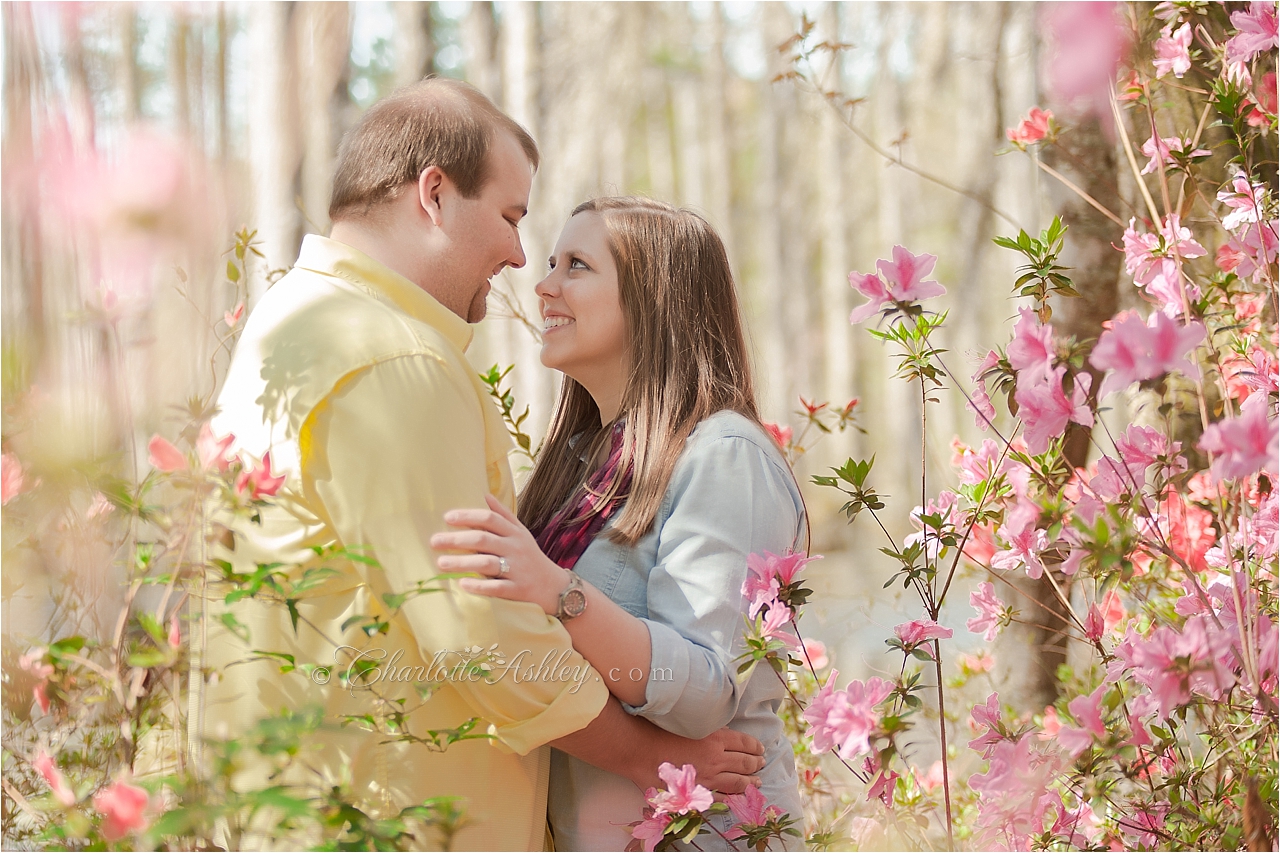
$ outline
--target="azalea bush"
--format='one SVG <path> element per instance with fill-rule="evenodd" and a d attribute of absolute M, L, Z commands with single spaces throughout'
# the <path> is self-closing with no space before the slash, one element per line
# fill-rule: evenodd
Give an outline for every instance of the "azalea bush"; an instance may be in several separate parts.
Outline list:
<path fill-rule="evenodd" d="M 1278 450 L 1276 131 L 1276 5 L 1259 1 L 1229 9 L 1195 3 L 1066 5 L 1045 14 L 1058 36 L 1058 67 L 1050 69 L 1078 116 L 1093 111 L 1118 134 L 1146 215 L 1124 220 L 1091 197 L 1084 200 L 1123 227 L 1124 268 L 1142 307 L 1121 311 L 1088 339 L 1062 335 L 1051 323 L 1055 301 L 1080 297 L 1062 258 L 1067 227 L 1057 218 L 1042 233 L 999 236 L 997 244 L 1023 257 L 1012 295 L 1020 299 L 1011 341 L 990 350 L 971 373 L 935 343 L 948 318 L 928 306 L 946 288 L 929 277 L 937 258 L 898 246 L 870 272 L 852 272 L 850 284 L 868 300 L 850 318 L 895 352 L 898 378 L 915 386 L 927 435 L 929 407 L 944 393 L 960 393 L 986 437 L 975 447 L 955 439 L 951 482 L 939 492 L 923 479 L 921 504 L 908 512 L 916 533 L 895 540 L 884 513 L 903 512 L 875 491 L 874 459 L 848 461 L 813 483 L 842 493 L 848 519 L 870 518 L 896 568 L 884 582 L 917 593 L 921 614 L 894 629 L 886 675 L 842 683 L 820 643 L 800 640 L 804 555 L 755 555 L 743 593 L 751 602 L 741 676 L 768 665 L 787 686 L 792 703 L 785 711 L 807 800 L 807 841 L 812 848 L 1141 849 L 1273 849 L 1276 837 L 1278 640 L 1277 618 Z M 992 658 L 950 653 L 953 631 L 937 622 L 957 580 L 977 574 L 967 629 L 989 643 L 1012 621 L 1053 621 L 1083 653 L 1059 670 L 1060 698 L 1045 709 L 1009 707 L 997 692 L 973 696 Z M 709 794 L 671 771 L 633 832 L 643 850 L 663 849 L 707 831 L 716 808 L 732 808 L 740 850 L 779 841 L 799 822 L 762 802 L 707 808 Z M 1070 123 L 1037 106 L 1006 134 L 1012 146 L 1033 156 L 1073 131 Z M 1049 582 L 1057 607 L 1045 607 L 1009 581 L 1020 575 Z M 914 744 L 932 729 L 941 761 L 922 772 Z M 1087 465 L 1069 459 L 1066 441 L 1079 430 L 1089 434 Z M 794 455 L 791 428 L 773 427 L 774 438 Z M 1197 109 L 1174 109 L 1175 95 Z"/>

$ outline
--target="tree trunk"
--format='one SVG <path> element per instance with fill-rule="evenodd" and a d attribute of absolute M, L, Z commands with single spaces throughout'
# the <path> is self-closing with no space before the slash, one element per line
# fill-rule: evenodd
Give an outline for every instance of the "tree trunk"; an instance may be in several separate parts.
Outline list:
<path fill-rule="evenodd" d="M 431 14 L 431 3 L 414 0 L 404 0 L 392 4 L 396 25 L 394 52 L 395 63 L 393 81 L 396 88 L 418 81 L 434 71 L 434 49 Z"/>

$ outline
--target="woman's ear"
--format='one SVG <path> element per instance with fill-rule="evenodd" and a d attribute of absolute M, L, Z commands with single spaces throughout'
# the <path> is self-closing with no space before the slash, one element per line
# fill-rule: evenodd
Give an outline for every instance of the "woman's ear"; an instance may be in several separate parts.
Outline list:
<path fill-rule="evenodd" d="M 422 171 L 417 182 L 417 188 L 419 203 L 427 217 L 438 227 L 442 224 L 444 196 L 447 189 L 451 185 L 447 176 L 438 166 L 432 165 Z"/>

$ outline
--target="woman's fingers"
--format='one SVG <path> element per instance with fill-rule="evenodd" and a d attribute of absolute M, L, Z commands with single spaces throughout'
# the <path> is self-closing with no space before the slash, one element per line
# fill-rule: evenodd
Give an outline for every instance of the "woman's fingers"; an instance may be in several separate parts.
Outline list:
<path fill-rule="evenodd" d="M 517 516 L 498 499 L 490 493 L 485 496 L 486 503 L 489 508 L 511 524 L 522 526 Z"/>
<path fill-rule="evenodd" d="M 432 548 L 439 551 L 466 551 L 490 554 L 501 552 L 505 554 L 507 549 L 503 547 L 504 538 L 484 530 L 462 530 L 460 531 L 448 531 L 435 534 L 431 537 L 430 543 Z"/>
<path fill-rule="evenodd" d="M 473 578 L 462 578 L 457 581 L 458 585 L 465 592 L 505 599 L 520 600 L 515 593 L 515 583 L 505 580 Z"/>
<path fill-rule="evenodd" d="M 485 531 L 500 535 L 508 535 L 515 531 L 510 520 L 491 509 L 464 508 L 449 511 L 444 514 L 444 521 L 451 526 Z"/>
<path fill-rule="evenodd" d="M 471 554 L 469 555 L 444 555 L 437 559 L 437 564 L 442 571 L 449 572 L 474 572 L 492 578 L 497 578 L 504 574 L 501 570 L 501 558 L 490 554 Z"/>

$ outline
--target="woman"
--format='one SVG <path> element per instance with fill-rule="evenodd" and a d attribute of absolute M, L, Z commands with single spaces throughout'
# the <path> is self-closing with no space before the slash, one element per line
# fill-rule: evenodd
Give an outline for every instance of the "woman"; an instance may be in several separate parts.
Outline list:
<path fill-rule="evenodd" d="M 759 775 L 766 800 L 799 820 L 802 814 L 792 752 L 777 713 L 786 691 L 772 669 L 759 666 L 745 684 L 736 683 L 734 658 L 743 651 L 745 601 L 742 592 L 748 554 L 799 549 L 806 534 L 803 506 L 794 476 L 758 419 L 734 284 L 723 244 L 703 218 L 662 203 L 638 198 L 604 198 L 583 203 L 573 212 L 554 250 L 548 275 L 536 288 L 544 321 L 543 364 L 565 373 L 558 407 L 515 517 L 491 497 L 488 510 L 457 510 L 445 520 L 470 531 L 436 534 L 432 547 L 475 553 L 440 557 L 440 569 L 482 574 L 459 582 L 469 592 L 534 602 L 563 620 L 577 650 L 591 663 L 627 709 L 680 736 L 702 738 L 726 724 L 764 743 L 767 763 Z M 632 783 L 558 752 L 553 754 L 549 809 L 558 850 L 622 849 L 630 840 L 629 823 L 640 819 L 644 796 Z M 716 836 L 697 839 L 705 850 L 727 845 Z"/>

